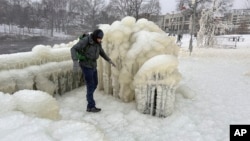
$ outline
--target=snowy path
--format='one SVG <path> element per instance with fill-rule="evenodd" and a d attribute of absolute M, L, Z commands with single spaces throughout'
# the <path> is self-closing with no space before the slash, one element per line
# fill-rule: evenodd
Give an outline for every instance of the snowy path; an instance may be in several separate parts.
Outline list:
<path fill-rule="evenodd" d="M 239 61 L 231 59 L 225 60 L 226 59 L 190 58 L 186 59 L 181 59 L 180 70 L 184 77 L 184 81 L 186 85 L 187 85 L 195 91 L 197 95 L 193 101 L 188 101 L 184 99 L 177 99 L 178 108 L 182 114 L 186 116 L 191 120 L 192 120 L 192 124 L 203 138 L 202 140 L 228 140 L 229 126 L 231 124 L 250 124 L 249 114 L 250 116 L 250 88 L 249 90 L 250 82 L 250 77 L 243 74 L 250 70 L 250 63 L 245 62 L 245 60 L 239 60 Z"/>

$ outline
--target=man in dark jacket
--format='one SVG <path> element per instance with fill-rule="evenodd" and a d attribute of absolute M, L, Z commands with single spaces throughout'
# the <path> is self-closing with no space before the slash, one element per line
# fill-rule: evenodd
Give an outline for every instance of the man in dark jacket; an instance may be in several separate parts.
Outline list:
<path fill-rule="evenodd" d="M 97 87 L 98 83 L 98 76 L 96 66 L 97 68 L 97 60 L 99 56 L 100 55 L 113 66 L 115 67 L 115 65 L 111 60 L 106 54 L 103 49 L 101 45 L 101 41 L 104 35 L 102 30 L 98 29 L 96 29 L 92 34 L 88 35 L 82 39 L 76 44 L 71 48 L 71 55 L 73 62 L 73 69 L 74 71 L 78 69 L 80 64 L 81 69 L 84 74 L 86 83 L 87 90 L 87 94 L 86 96 L 88 104 L 87 105 L 87 111 L 90 112 L 97 112 L 101 111 L 101 109 L 96 107 L 95 104 L 94 95 L 93 97 L 94 92 Z M 82 60 L 78 60 L 77 56 L 77 52 L 81 51 L 79 50 L 85 50 L 84 55 L 86 59 Z"/>

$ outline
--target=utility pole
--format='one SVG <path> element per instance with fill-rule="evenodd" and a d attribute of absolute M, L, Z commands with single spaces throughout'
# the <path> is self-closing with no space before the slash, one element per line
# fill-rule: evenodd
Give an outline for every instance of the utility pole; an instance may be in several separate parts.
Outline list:
<path fill-rule="evenodd" d="M 190 37 L 191 35 L 190 39 L 189 46 L 190 55 L 191 55 L 193 48 L 193 36 L 195 27 L 196 23 L 195 25 L 196 14 L 197 0 L 192 0 L 192 7 L 191 5 L 192 9 L 192 18 L 191 25 L 192 23 L 191 28 L 191 34 Z"/>

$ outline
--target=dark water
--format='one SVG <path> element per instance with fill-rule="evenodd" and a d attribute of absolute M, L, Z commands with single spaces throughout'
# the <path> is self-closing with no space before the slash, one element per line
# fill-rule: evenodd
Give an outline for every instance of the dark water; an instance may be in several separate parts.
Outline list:
<path fill-rule="evenodd" d="M 21 52 L 27 52 L 31 51 L 34 46 L 37 45 L 41 44 L 44 45 L 49 45 L 53 46 L 55 44 L 67 43 L 76 39 L 74 38 L 68 39 L 70 38 L 64 39 L 49 39 L 45 38 L 43 39 L 39 39 L 21 40 L 11 40 L 13 41 L 7 40 L 0 40 L 0 55 L 3 54 L 9 54 Z"/>

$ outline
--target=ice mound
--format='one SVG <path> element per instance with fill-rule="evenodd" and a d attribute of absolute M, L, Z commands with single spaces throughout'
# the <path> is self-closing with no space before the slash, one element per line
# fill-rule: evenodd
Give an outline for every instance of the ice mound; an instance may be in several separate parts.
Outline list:
<path fill-rule="evenodd" d="M 49 94 L 45 92 L 33 90 L 22 90 L 18 91 L 13 95 L 15 99 L 17 106 L 17 110 L 24 112 L 25 114 L 34 115 L 38 117 L 45 118 L 54 119 L 59 119 L 60 115 L 59 114 L 59 107 L 57 102 L 55 98 L 54 98 Z"/>

